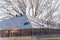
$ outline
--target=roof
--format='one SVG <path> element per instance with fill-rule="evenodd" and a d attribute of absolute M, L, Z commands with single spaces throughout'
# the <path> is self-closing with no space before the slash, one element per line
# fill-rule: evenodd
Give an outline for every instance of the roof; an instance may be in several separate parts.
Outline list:
<path fill-rule="evenodd" d="M 16 16 L 18 15 L 15 16 L 2 21 L 0 21 L 0 30 L 7 29 L 26 29 L 39 28 L 49 28 L 44 26 L 45 25 L 40 25 L 33 22 L 29 21 L 30 19 L 25 15 L 20 16 L 22 15 L 20 15 Z M 50 27 L 53 29 L 60 29 L 58 25 L 58 27 L 55 26 Z M 35 18 L 34 20 L 36 20 Z"/>
<path fill-rule="evenodd" d="M 28 19 L 27 16 L 23 15 L 24 16 L 19 16 L 7 19 L 8 20 L 0 21 L 0 30 L 3 29 L 17 29 L 28 28 L 32 28 L 32 25 L 30 24 Z M 25 23 L 25 24 L 24 25 L 24 23 Z"/>

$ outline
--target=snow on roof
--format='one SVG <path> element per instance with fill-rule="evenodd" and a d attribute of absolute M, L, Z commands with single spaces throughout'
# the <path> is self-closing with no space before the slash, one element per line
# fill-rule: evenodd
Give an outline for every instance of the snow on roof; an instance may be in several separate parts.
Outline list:
<path fill-rule="evenodd" d="M 25 28 L 32 28 L 32 25 L 29 23 L 28 25 L 23 23 L 29 22 L 28 18 L 24 15 L 23 16 L 21 16 L 10 18 L 6 20 L 2 21 L 0 21 L 0 29 L 17 29 L 17 28 L 19 29 L 22 28 L 20 29 Z"/>

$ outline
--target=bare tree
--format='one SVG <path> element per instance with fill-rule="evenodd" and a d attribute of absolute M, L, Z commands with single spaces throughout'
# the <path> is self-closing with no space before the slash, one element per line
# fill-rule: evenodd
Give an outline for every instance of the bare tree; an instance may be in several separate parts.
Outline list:
<path fill-rule="evenodd" d="M 50 24 L 51 25 L 53 21 L 54 24 L 54 21 L 52 17 L 53 17 L 54 12 L 56 12 L 60 6 L 60 4 L 56 4 L 60 1 L 56 1 L 55 4 L 51 4 L 52 1 L 53 0 L 51 0 L 49 1 L 51 5 L 49 8 L 50 8 L 50 9 L 47 14 L 45 18 L 45 20 L 49 23 L 47 24 Z M 52 5 L 53 5 L 53 6 L 52 7 Z M 48 21 L 49 21 L 50 22 L 48 22 Z M 51 2 L 50 2 L 50 1 L 51 1 Z"/>
<path fill-rule="evenodd" d="M 28 14 L 32 14 L 32 16 L 30 15 L 28 16 L 30 20 L 32 20 L 34 22 L 40 25 L 42 23 L 44 25 L 46 24 L 47 25 L 46 23 L 49 21 L 49 24 L 51 24 L 50 22 L 51 22 L 51 20 L 53 20 L 52 15 L 53 15 L 53 13 L 58 10 L 59 7 L 60 7 L 60 4 L 57 5 L 58 1 L 55 2 L 53 5 L 53 2 L 54 0 L 29 0 L 27 2 L 29 2 L 28 5 L 30 5 L 30 6 L 28 6 L 29 7 L 28 10 L 29 11 Z M 11 5 L 12 9 L 17 12 L 17 14 L 19 14 L 21 10 L 23 14 L 26 14 L 26 11 L 27 11 L 26 9 L 27 9 L 27 4 L 26 4 L 26 0 L 16 0 L 14 1 L 14 0 L 5 0 L 5 1 L 8 5 Z M 47 14 L 44 16 L 44 19 L 43 18 L 42 15 L 44 15 L 43 11 L 44 12 L 45 9 L 47 11 Z M 40 19 L 39 19 L 39 16 L 40 16 Z M 16 4 L 15 6 L 14 4 Z M 17 1 L 15 2 L 15 1 Z M 13 3 L 15 3 L 13 4 Z M 41 18 L 42 18 L 42 19 Z"/>
<path fill-rule="evenodd" d="M 40 14 L 40 6 L 41 0 L 29 0 L 29 4 L 32 6 L 28 9 L 32 9 L 32 11 L 31 11 L 34 16 L 34 17 L 38 15 L 39 12 Z M 18 7 L 25 15 L 27 10 L 26 9 L 27 4 L 26 4 L 25 0 L 16 0 L 18 5 L 17 7 Z M 4 0 L 8 3 L 7 4 L 11 5 L 14 10 L 18 13 L 19 13 L 19 10 L 15 9 L 17 8 L 13 6 L 15 5 L 12 5 L 12 1 L 10 0 Z"/>
<path fill-rule="evenodd" d="M 11 0 L 5 0 L 5 1 L 8 5 L 11 5 L 14 11 L 15 10 L 17 13 L 20 13 L 21 10 L 23 12 L 23 14 L 26 14 L 26 5 L 24 0 L 15 0 L 15 1 L 17 1 L 17 4 L 14 2 L 14 0 L 12 1 Z M 13 5 L 13 3 L 15 3 L 16 5 Z M 18 5 L 17 5 L 18 4 Z"/>

